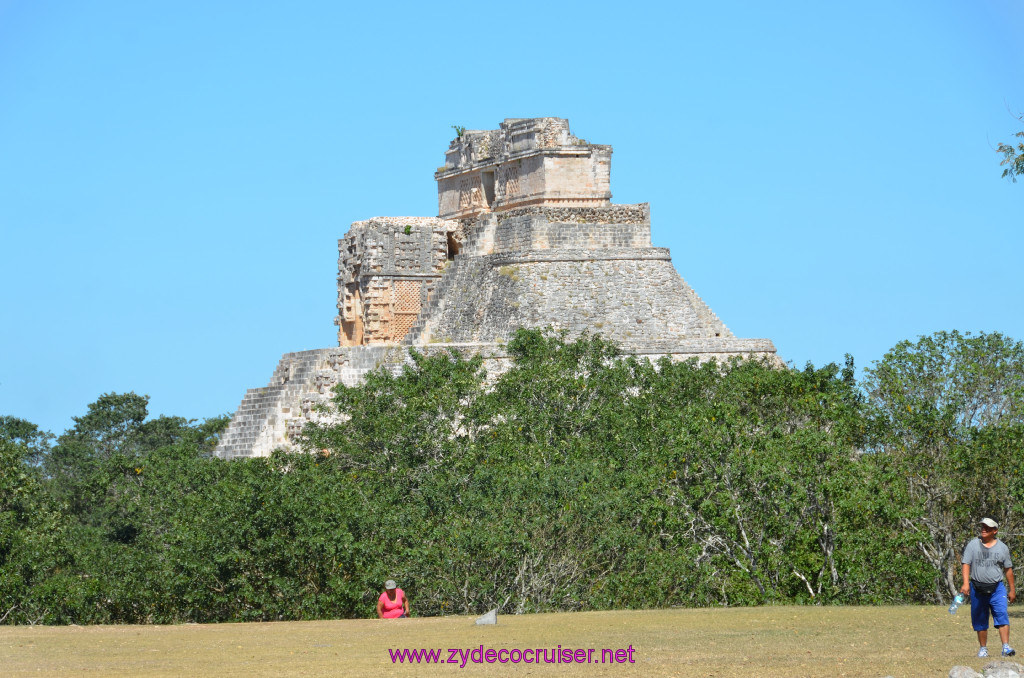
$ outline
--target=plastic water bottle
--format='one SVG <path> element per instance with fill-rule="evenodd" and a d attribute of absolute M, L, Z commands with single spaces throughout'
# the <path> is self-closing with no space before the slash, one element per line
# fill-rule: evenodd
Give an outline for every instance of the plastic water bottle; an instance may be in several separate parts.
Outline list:
<path fill-rule="evenodd" d="M 958 609 L 966 600 L 965 596 L 961 593 L 957 593 L 953 600 L 953 601 L 949 608 L 949 614 L 955 615 Z"/>

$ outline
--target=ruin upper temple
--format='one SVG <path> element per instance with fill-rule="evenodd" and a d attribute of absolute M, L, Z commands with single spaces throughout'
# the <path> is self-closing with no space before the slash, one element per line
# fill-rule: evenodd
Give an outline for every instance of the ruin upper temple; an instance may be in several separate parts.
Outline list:
<path fill-rule="evenodd" d="M 464 130 L 450 144 L 443 167 L 437 168 L 438 217 L 378 217 L 356 222 L 338 243 L 338 346 L 284 354 L 266 387 L 248 390 L 215 452 L 223 458 L 263 456 L 278 448 L 290 449 L 306 422 L 321 416 L 313 407 L 329 399 L 336 384 L 356 385 L 368 371 L 382 367 L 396 371 L 409 361 L 408 346 L 429 354 L 450 349 L 483 357 L 488 373 L 498 374 L 510 365 L 504 344 L 519 327 L 564 329 L 571 338 L 585 332 L 598 333 L 615 341 L 625 354 L 700 360 L 758 356 L 779 362 L 770 339 L 737 339 L 676 272 L 667 249 L 651 246 L 649 204 L 612 205 L 610 183 L 611 146 L 591 144 L 572 135 L 565 118 L 506 119 L 497 130 Z"/>

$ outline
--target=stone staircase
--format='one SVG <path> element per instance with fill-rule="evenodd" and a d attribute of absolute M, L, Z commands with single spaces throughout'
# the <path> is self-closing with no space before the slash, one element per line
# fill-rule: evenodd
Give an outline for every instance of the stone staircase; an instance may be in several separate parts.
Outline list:
<path fill-rule="evenodd" d="M 229 426 L 222 435 L 216 453 L 218 457 L 227 458 L 246 456 L 268 456 L 275 448 L 288 446 L 288 420 L 302 417 L 301 404 L 303 396 L 316 392 L 317 375 L 324 372 L 323 366 L 332 349 L 318 349 L 285 354 L 280 361 L 272 376 L 268 386 L 247 391 Z"/>
<path fill-rule="evenodd" d="M 490 254 L 493 249 L 497 218 L 492 214 L 481 218 L 472 232 L 468 236 L 461 252 L 454 257 L 446 269 L 426 306 L 422 308 L 417 319 L 401 343 L 405 345 L 420 345 L 428 343 L 432 340 L 443 341 L 445 337 L 433 337 L 431 329 L 438 324 L 430 321 L 441 317 L 445 309 L 445 299 L 450 296 L 450 291 L 460 284 L 469 284 L 484 266 L 488 265 L 483 255 Z"/>
<path fill-rule="evenodd" d="M 429 327 L 431 318 L 435 317 L 444 305 L 444 301 L 457 280 L 465 279 L 461 272 L 469 265 L 468 257 L 460 253 L 450 262 L 433 293 L 427 305 L 422 308 L 416 320 L 402 341 L 402 345 L 419 345 L 427 343 L 432 339 Z"/>

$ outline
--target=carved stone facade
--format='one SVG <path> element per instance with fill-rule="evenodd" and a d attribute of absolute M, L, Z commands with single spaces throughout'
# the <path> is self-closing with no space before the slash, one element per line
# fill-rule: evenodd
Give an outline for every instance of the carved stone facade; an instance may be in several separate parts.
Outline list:
<path fill-rule="evenodd" d="M 611 203 L 610 174 L 611 147 L 591 144 L 572 135 L 567 120 L 559 118 L 506 119 L 496 131 L 466 130 L 451 142 L 444 165 L 435 174 L 438 183 L 439 217 L 447 219 L 475 217 L 488 212 L 496 212 L 532 205 L 568 206 L 606 206 Z"/>
<path fill-rule="evenodd" d="M 674 270 L 668 250 L 651 246 L 649 205 L 612 205 L 609 184 L 611 147 L 590 144 L 572 135 L 564 118 L 506 119 L 496 131 L 465 131 L 449 145 L 444 168 L 438 169 L 439 217 L 378 217 L 355 223 L 339 244 L 338 307 L 339 347 L 285 354 L 267 387 L 248 391 L 215 453 L 225 458 L 267 455 L 276 448 L 288 448 L 306 423 L 321 417 L 315 406 L 328 400 L 335 384 L 356 385 L 368 371 L 382 367 L 396 372 L 410 362 L 409 345 L 427 353 L 451 349 L 482 356 L 491 379 L 511 365 L 503 346 L 519 327 L 550 327 L 576 337 L 584 332 L 599 333 L 616 341 L 625 353 L 652 358 L 715 360 L 756 356 L 779 362 L 770 339 L 738 339 Z"/>
<path fill-rule="evenodd" d="M 460 223 L 436 218 L 414 217 L 378 217 L 355 223 L 344 238 L 339 240 L 338 313 L 334 323 L 339 326 L 338 340 L 340 346 L 392 343 L 401 341 L 415 322 L 422 308 L 427 303 L 448 262 L 457 252 L 460 239 Z"/>

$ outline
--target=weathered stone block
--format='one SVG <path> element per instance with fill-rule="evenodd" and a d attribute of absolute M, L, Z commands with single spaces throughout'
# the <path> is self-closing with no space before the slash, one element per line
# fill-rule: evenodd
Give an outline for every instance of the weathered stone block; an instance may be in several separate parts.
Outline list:
<path fill-rule="evenodd" d="M 493 625 L 497 624 L 497 609 L 492 609 L 483 615 L 479 617 L 475 620 L 475 625 Z"/>

